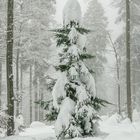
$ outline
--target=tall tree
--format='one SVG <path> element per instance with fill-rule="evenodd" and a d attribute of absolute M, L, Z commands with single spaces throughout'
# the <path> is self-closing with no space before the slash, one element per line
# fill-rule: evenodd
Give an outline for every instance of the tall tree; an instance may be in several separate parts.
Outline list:
<path fill-rule="evenodd" d="M 0 109 L 1 107 L 2 103 L 1 105 L 2 97 L 2 60 L 0 58 Z"/>
<path fill-rule="evenodd" d="M 8 120 L 7 127 L 7 135 L 9 136 L 14 134 L 14 99 L 13 82 L 13 30 L 14 24 L 13 20 L 14 16 L 14 0 L 8 0 L 7 9 L 7 52 L 6 56 L 7 66 L 7 105 L 8 109 L 7 112 L 10 117 Z"/>
<path fill-rule="evenodd" d="M 106 62 L 106 58 L 105 54 L 107 42 L 107 37 L 108 39 L 107 32 L 107 19 L 104 14 L 105 12 L 102 6 L 99 2 L 98 0 L 91 0 L 88 5 L 89 5 L 87 10 L 84 16 L 83 20 L 85 27 L 91 30 L 91 33 L 88 35 L 86 45 L 87 43 L 88 47 L 87 49 L 90 53 L 91 54 L 96 56 L 95 58 L 86 62 L 87 63 L 89 68 L 94 72 L 96 84 L 96 87 L 98 95 L 102 95 L 102 91 L 103 93 L 105 90 L 105 83 L 100 80 L 102 78 L 102 74 L 104 70 L 104 65 Z"/>
<path fill-rule="evenodd" d="M 113 41 L 110 34 L 107 35 L 109 35 L 109 39 L 113 49 L 115 56 L 116 64 L 116 68 L 117 82 L 118 97 L 118 112 L 121 116 L 121 92 L 120 77 L 120 57 L 118 52 L 117 49 L 116 45 Z"/>
<path fill-rule="evenodd" d="M 1 94 L 2 96 L 2 91 L 6 90 L 5 83 L 3 85 L 2 81 L 2 77 L 4 77 L 1 75 L 5 75 L 5 72 L 3 71 L 2 70 L 4 66 L 6 58 L 5 59 L 6 51 L 6 46 L 5 48 L 6 40 L 6 5 L 5 7 L 6 3 L 7 2 L 0 0 L 0 102 L 3 102 L 1 101 L 3 100 Z M 0 109 L 2 106 L 2 104 L 0 103 Z"/>
<path fill-rule="evenodd" d="M 126 0 L 126 77 L 127 93 L 127 106 L 128 116 L 132 122 L 132 104 L 131 89 L 131 56 L 130 52 L 131 53 L 130 49 L 131 45 L 131 40 L 130 36 L 131 38 L 130 29 L 130 1 L 128 0 Z"/>
<path fill-rule="evenodd" d="M 126 24 L 124 23 L 130 24 L 131 28 L 130 29 L 131 36 L 130 40 L 131 44 L 132 47 L 130 47 L 131 55 L 130 54 L 131 58 L 131 79 L 132 85 L 131 83 L 132 93 L 131 93 L 133 104 L 132 103 L 133 108 L 135 108 L 139 109 L 140 104 L 139 103 L 140 94 L 139 96 L 139 90 L 140 82 L 139 84 L 140 77 L 139 73 L 140 65 L 140 56 L 138 52 L 140 51 L 139 34 L 140 26 L 139 28 L 140 20 L 139 9 L 140 5 L 140 1 L 138 0 L 134 0 L 128 3 L 130 4 L 129 9 L 130 9 L 129 13 L 127 13 L 127 11 L 126 1 L 122 0 L 114 1 L 115 5 L 118 9 L 119 7 L 119 13 L 118 17 L 116 21 L 119 22 L 123 22 L 125 26 Z M 125 48 L 126 46 L 125 42 L 126 38 L 130 38 L 126 36 L 126 32 L 125 27 L 124 25 L 124 29 L 122 33 L 116 42 L 117 42 L 120 47 L 119 46 L 119 51 L 121 58 L 121 63 L 123 63 L 123 65 L 121 65 L 121 86 L 124 87 L 125 87 L 126 83 L 126 67 L 124 67 L 126 62 L 124 61 L 123 61 L 126 56 L 127 53 Z M 123 93 L 127 92 L 126 88 L 123 88 L 121 89 L 122 91 L 124 105 L 127 102 L 125 97 L 126 97 Z M 125 19 L 129 16 L 130 16 L 130 19 Z M 128 63 L 130 62 L 127 62 L 128 66 L 129 65 Z M 126 14 L 128 15 L 127 17 Z M 128 30 L 127 32 L 129 32 Z M 129 22 L 131 23 L 128 23 Z"/>
<path fill-rule="evenodd" d="M 32 109 L 33 111 L 32 104 L 32 87 L 33 81 L 32 76 L 33 78 L 32 74 L 33 70 L 32 69 L 32 65 L 30 65 L 30 85 L 29 89 L 30 97 L 30 124 L 32 121 Z"/>

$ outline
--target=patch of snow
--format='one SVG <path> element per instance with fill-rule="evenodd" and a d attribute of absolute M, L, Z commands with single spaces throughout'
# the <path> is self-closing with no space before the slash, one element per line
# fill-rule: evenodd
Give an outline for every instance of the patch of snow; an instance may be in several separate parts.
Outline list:
<path fill-rule="evenodd" d="M 76 138 L 72 140 L 104 140 L 102 138 L 94 137 L 95 138 L 91 137 L 87 137 L 89 138 Z"/>
<path fill-rule="evenodd" d="M 77 45 L 74 45 L 70 46 L 67 53 L 74 58 L 77 58 L 78 59 L 80 54 L 80 50 L 79 50 Z"/>
<path fill-rule="evenodd" d="M 112 115 L 106 122 L 107 124 L 112 125 L 117 125 L 121 120 L 121 116 L 116 113 L 117 114 Z"/>
<path fill-rule="evenodd" d="M 34 140 L 36 139 L 32 137 L 28 137 L 24 136 L 25 137 L 19 136 L 13 136 L 9 137 L 3 138 L 3 140 Z"/>
<path fill-rule="evenodd" d="M 139 121 L 140 119 L 140 113 L 135 109 L 133 112 L 133 120 L 135 121 Z"/>
<path fill-rule="evenodd" d="M 79 34 L 78 37 L 78 44 L 81 48 L 83 51 L 84 49 L 85 48 L 87 44 L 86 45 L 87 41 L 87 36 L 85 35 Z"/>
<path fill-rule="evenodd" d="M 106 139 L 107 140 L 140 140 L 140 134 L 136 132 L 137 133 L 134 133 L 130 132 L 132 133 L 126 132 L 115 132 L 117 133 L 113 133 L 109 135 Z"/>
<path fill-rule="evenodd" d="M 140 140 L 140 121 L 135 121 L 132 123 L 127 119 L 121 121 L 120 119 L 118 122 L 119 116 L 116 114 L 115 114 L 110 117 L 106 116 L 103 116 L 101 117 L 103 121 L 100 121 L 100 127 L 101 131 L 106 133 L 108 134 L 104 136 L 100 135 L 95 137 L 75 138 L 70 140 Z M 14 136 L 10 137 L 0 138 L 0 140 L 56 140 L 54 129 L 54 126 L 47 126 L 44 124 L 37 122 L 39 123 L 34 122 L 35 126 L 28 128 L 23 132 L 18 135 L 20 136 Z M 63 122 L 67 120 L 65 119 L 68 119 L 68 115 L 66 114 L 70 111 L 73 111 L 72 107 L 69 105 L 71 105 L 71 101 L 67 98 L 63 103 L 64 106 L 62 110 L 63 118 L 61 115 L 62 119 L 59 121 Z M 36 127 L 38 123 L 42 125 L 40 127 Z"/>
<path fill-rule="evenodd" d="M 53 106 L 57 109 L 59 109 L 58 99 L 64 97 L 66 97 L 66 90 L 65 92 L 64 88 L 67 82 L 68 81 L 65 73 L 61 73 L 63 74 L 60 74 L 60 76 L 57 81 L 54 87 L 52 92 L 53 100 Z"/>
<path fill-rule="evenodd" d="M 45 124 L 41 122 L 35 121 L 36 122 L 32 122 L 30 126 L 30 128 L 41 128 L 47 126 Z"/>
<path fill-rule="evenodd" d="M 75 27 L 72 27 L 70 32 L 69 35 L 69 39 L 71 43 L 72 44 L 77 42 L 78 36 L 77 29 L 76 31 Z"/>
<path fill-rule="evenodd" d="M 95 84 L 95 80 L 91 74 L 91 72 L 90 74 L 88 70 L 82 61 L 80 64 L 81 69 L 80 67 L 80 71 L 81 75 L 80 74 L 81 78 L 80 76 L 82 82 L 86 85 L 86 88 L 93 97 L 96 97 L 96 91 Z"/>
<path fill-rule="evenodd" d="M 57 120 L 55 124 L 55 128 L 56 136 L 58 136 L 63 130 L 68 128 L 69 126 L 70 121 L 72 112 L 74 111 L 75 103 L 75 102 L 68 97 L 64 99 L 61 106 L 59 115 L 58 116 Z"/>

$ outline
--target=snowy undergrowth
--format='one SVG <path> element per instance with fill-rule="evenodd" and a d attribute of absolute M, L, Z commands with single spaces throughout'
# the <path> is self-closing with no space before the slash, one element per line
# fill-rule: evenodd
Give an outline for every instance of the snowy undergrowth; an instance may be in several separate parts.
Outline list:
<path fill-rule="evenodd" d="M 105 116 L 103 116 L 101 117 L 102 121 L 100 121 L 100 129 L 106 134 L 97 137 L 81 138 L 76 138 L 72 140 L 140 140 L 140 114 L 138 114 L 135 110 L 134 115 L 134 122 L 132 123 L 128 120 L 130 119 L 121 120 L 119 116 L 116 114 L 112 115 L 111 117 Z M 54 127 L 55 126 L 47 126 L 42 123 L 38 122 L 33 122 L 30 127 L 31 128 L 28 128 L 18 136 L 9 137 L 5 138 L 1 138 L 0 140 L 56 140 L 55 136 Z"/>

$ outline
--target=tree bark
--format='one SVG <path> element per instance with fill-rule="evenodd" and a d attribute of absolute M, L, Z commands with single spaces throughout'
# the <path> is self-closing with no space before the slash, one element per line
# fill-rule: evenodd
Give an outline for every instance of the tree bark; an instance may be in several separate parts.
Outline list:
<path fill-rule="evenodd" d="M 16 106 L 16 114 L 18 117 L 19 113 L 19 49 L 17 49 L 17 53 L 16 62 L 16 93 L 17 97 Z M 18 45 L 18 47 L 19 47 L 19 46 Z"/>
<path fill-rule="evenodd" d="M 32 82 L 33 84 L 32 75 L 32 65 L 30 65 L 30 85 L 29 89 L 30 97 L 30 124 L 32 121 Z"/>
<path fill-rule="evenodd" d="M 127 107 L 128 117 L 132 122 L 132 99 L 131 95 L 132 97 L 131 92 L 131 50 L 130 52 L 131 48 L 131 44 L 130 39 L 131 38 L 130 31 L 130 0 L 126 0 L 126 81 L 127 91 L 126 89 L 127 93 Z"/>
<path fill-rule="evenodd" d="M 34 68 L 34 79 L 33 83 L 34 87 L 34 101 L 36 101 L 34 102 L 38 101 L 38 80 L 37 71 L 38 67 L 37 69 L 37 64 L 35 61 Z M 35 109 L 35 121 L 38 121 L 38 106 L 35 102 L 34 104 L 35 104 L 34 107 L 35 105 L 34 111 Z"/>
<path fill-rule="evenodd" d="M 121 116 L 121 92 L 120 79 L 120 70 L 118 65 L 117 68 L 117 72 L 118 86 L 118 112 Z"/>
<path fill-rule="evenodd" d="M 20 90 L 21 96 L 20 109 L 21 113 L 22 112 L 22 108 L 23 96 L 23 69 L 22 60 L 22 56 L 21 54 L 20 67 Z"/>
<path fill-rule="evenodd" d="M 1 101 L 2 97 L 2 61 L 0 59 L 0 110 L 2 106 L 2 99 Z"/>
<path fill-rule="evenodd" d="M 14 25 L 13 21 L 14 13 L 13 11 L 14 7 L 14 0 L 8 0 L 7 15 L 7 49 L 6 58 L 7 74 L 7 105 L 8 109 L 7 112 L 10 117 L 8 120 L 7 125 L 8 125 L 7 128 L 7 135 L 9 136 L 14 134 L 14 100 L 13 83 L 13 26 L 14 28 L 13 23 Z"/>

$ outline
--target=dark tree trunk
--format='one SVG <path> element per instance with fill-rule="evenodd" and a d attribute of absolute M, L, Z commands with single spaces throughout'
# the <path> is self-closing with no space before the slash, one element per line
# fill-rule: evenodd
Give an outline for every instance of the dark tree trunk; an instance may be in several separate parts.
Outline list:
<path fill-rule="evenodd" d="M 43 77 L 41 76 L 39 79 L 39 100 L 43 100 L 43 80 L 42 82 Z M 39 108 L 39 121 L 42 121 L 43 119 L 43 110 L 40 106 Z"/>
<path fill-rule="evenodd" d="M 133 99 L 132 97 L 133 105 L 132 105 L 135 109 L 137 105 L 135 104 L 137 104 L 136 101 L 136 89 L 137 85 L 136 87 L 137 80 L 136 75 L 137 77 L 137 71 L 134 70 L 138 68 L 135 66 L 137 66 L 136 61 L 137 60 L 134 60 L 133 69 L 134 69 L 132 72 L 132 81 L 133 85 L 132 86 L 132 93 L 133 97 L 132 95 Z"/>
<path fill-rule="evenodd" d="M 1 98 L 2 100 L 2 61 L 0 59 L 0 109 L 2 105 Z"/>
<path fill-rule="evenodd" d="M 16 114 L 18 117 L 19 113 L 19 95 L 20 97 L 19 92 L 19 49 L 17 49 L 17 53 L 16 62 L 16 93 L 17 97 L 16 106 Z"/>
<path fill-rule="evenodd" d="M 130 39 L 131 38 L 130 31 L 130 0 L 126 0 L 126 78 L 127 94 L 127 107 L 128 117 L 132 122 L 132 99 L 131 95 L 132 97 L 131 92 L 131 50 L 130 52 L 131 48 L 131 44 Z"/>
<path fill-rule="evenodd" d="M 32 85 L 33 81 L 32 76 L 32 65 L 30 65 L 30 85 L 29 89 L 30 97 L 30 124 L 32 121 Z"/>
<path fill-rule="evenodd" d="M 14 25 L 13 21 L 14 11 L 13 13 L 14 5 L 14 0 L 8 0 L 7 15 L 7 51 L 6 58 L 7 74 L 7 106 L 8 108 L 7 112 L 10 117 L 8 120 L 7 125 L 8 125 L 7 128 L 7 135 L 9 136 L 14 134 L 14 100 L 13 83 L 13 26 L 14 28 L 13 23 Z"/>
<path fill-rule="evenodd" d="M 23 93 L 23 68 L 22 61 L 22 57 L 21 55 L 20 68 L 20 90 L 21 96 L 20 109 L 21 113 L 22 111 L 22 107 L 23 97 L 22 99 Z"/>

